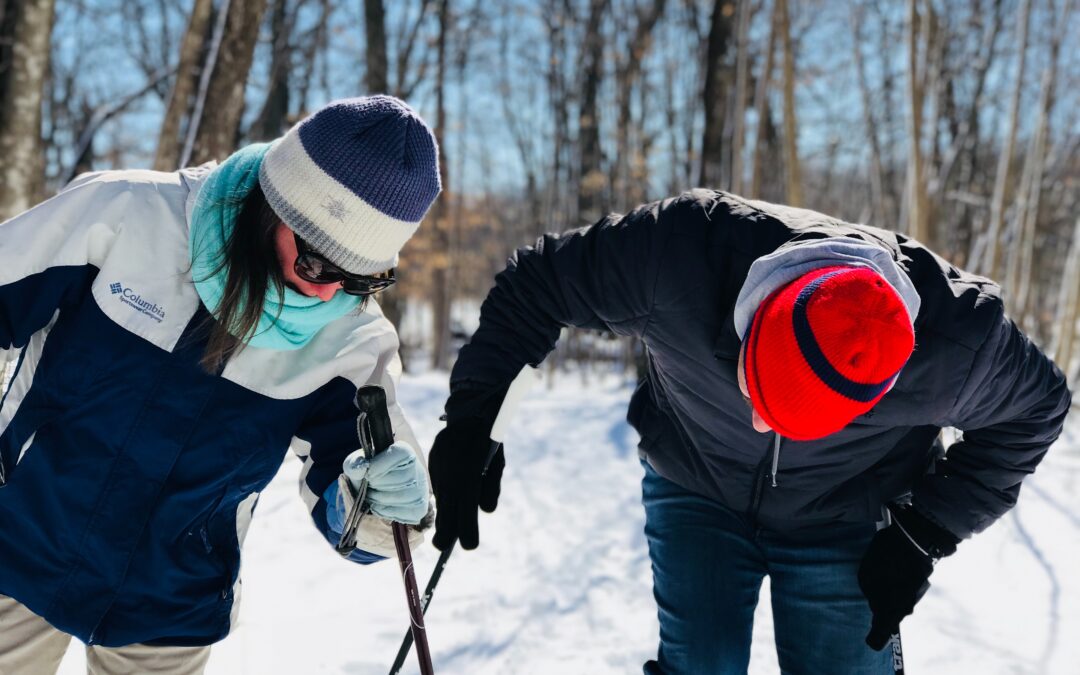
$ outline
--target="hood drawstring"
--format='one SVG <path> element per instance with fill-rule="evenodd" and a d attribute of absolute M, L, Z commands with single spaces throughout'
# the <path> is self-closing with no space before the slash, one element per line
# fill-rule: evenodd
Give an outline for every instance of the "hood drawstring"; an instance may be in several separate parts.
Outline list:
<path fill-rule="evenodd" d="M 774 444 L 772 465 L 771 474 L 771 481 L 772 487 L 777 487 L 778 485 L 776 476 L 778 468 L 778 464 L 781 440 L 780 435 L 774 431 Z"/>

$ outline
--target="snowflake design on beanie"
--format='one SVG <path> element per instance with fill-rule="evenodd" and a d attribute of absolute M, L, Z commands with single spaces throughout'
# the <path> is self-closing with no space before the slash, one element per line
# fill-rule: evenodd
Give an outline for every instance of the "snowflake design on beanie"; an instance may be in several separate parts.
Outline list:
<path fill-rule="evenodd" d="M 344 222 L 346 217 L 349 213 L 343 201 L 329 196 L 327 196 L 321 206 L 326 209 L 330 217 L 340 222 Z"/>

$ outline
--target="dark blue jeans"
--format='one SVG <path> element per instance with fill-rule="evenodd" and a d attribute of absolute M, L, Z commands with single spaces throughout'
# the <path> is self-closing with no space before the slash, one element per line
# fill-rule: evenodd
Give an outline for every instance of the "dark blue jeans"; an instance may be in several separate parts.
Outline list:
<path fill-rule="evenodd" d="M 856 581 L 859 562 L 875 530 L 873 524 L 839 526 L 824 539 L 793 541 L 751 525 L 745 517 L 707 498 L 688 491 L 666 480 L 645 463 L 645 476 L 642 483 L 648 541 L 660 627 L 659 661 L 648 664 L 644 672 L 668 675 L 707 675 L 747 673 L 754 613 L 763 576 L 770 576 L 775 638 L 780 668 L 784 674 L 894 674 L 891 650 L 875 652 L 864 643 L 872 615 Z"/>

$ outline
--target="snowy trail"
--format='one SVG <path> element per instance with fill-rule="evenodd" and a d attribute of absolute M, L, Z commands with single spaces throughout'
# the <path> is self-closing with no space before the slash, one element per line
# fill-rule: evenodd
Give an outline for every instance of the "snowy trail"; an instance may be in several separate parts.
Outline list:
<path fill-rule="evenodd" d="M 508 465 L 498 512 L 481 515 L 481 547 L 474 552 L 455 551 L 427 616 L 436 672 L 477 674 L 634 673 L 655 652 L 657 630 L 640 501 L 641 470 L 635 453 L 636 435 L 623 421 L 631 384 L 614 378 L 584 386 L 577 376 L 563 376 L 554 388 L 538 387 L 523 404 L 519 419 L 528 418 L 508 435 Z M 1059 442 L 1027 485 L 1017 510 L 937 566 L 930 592 L 903 627 L 908 673 L 1076 675 L 1080 668 L 1080 576 L 1080 440 L 1075 434 Z M 295 488 L 299 463 L 291 455 L 260 501 L 245 547 L 241 620 L 229 638 L 215 647 L 207 670 L 211 675 L 268 674 L 386 674 L 408 622 L 403 591 L 395 562 L 359 567 L 341 562 L 311 526 Z M 429 445 L 441 424 L 437 420 L 445 397 L 446 374 L 406 376 L 400 396 L 422 444 Z M 766 581 L 757 613 L 751 673 L 777 673 Z M 423 586 L 438 554 L 427 544 L 415 553 L 419 583 Z M 85 672 L 80 644 L 71 648 L 60 672 L 65 675 Z M 405 672 L 418 672 L 412 657 Z"/>

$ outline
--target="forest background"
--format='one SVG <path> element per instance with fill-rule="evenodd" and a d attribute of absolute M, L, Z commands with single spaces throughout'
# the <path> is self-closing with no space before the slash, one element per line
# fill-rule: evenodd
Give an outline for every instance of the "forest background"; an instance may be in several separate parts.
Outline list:
<path fill-rule="evenodd" d="M 173 169 L 224 158 L 243 144 L 277 137 L 303 116 L 336 98 L 383 92 L 405 98 L 429 122 L 440 140 L 445 191 L 402 256 L 398 286 L 379 301 L 401 328 L 407 367 L 446 368 L 474 325 L 478 305 L 511 252 L 545 232 L 567 230 L 698 185 L 794 205 L 906 233 L 930 245 L 953 264 L 1001 281 L 1011 315 L 1077 383 L 1080 373 L 1076 326 L 1080 297 L 1080 50 L 1074 49 L 1080 26 L 1076 0 L 500 0 L 0 0 L 0 221 L 48 197 L 82 171 L 121 168 Z M 563 339 L 549 366 L 576 362 L 631 373 L 639 348 L 629 342 L 575 331 Z"/>

